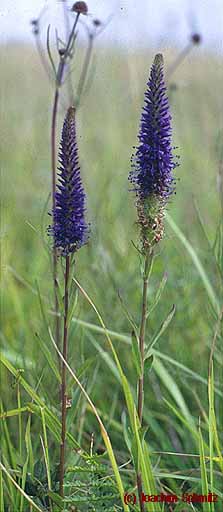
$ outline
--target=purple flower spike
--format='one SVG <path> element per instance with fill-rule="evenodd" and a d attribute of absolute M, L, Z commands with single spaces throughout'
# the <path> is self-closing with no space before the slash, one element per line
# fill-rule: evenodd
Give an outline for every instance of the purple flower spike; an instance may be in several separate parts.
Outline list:
<path fill-rule="evenodd" d="M 133 185 L 137 198 L 138 222 L 141 227 L 141 236 L 144 248 L 161 239 L 163 234 L 162 220 L 164 207 L 168 199 L 175 189 L 175 182 L 173 174 L 174 168 L 178 165 L 175 161 L 172 153 L 171 136 L 171 118 L 164 80 L 163 65 L 163 58 L 161 54 L 157 54 L 152 65 L 148 84 L 148 88 L 145 94 L 145 101 L 141 121 L 139 136 L 138 135 L 139 142 L 132 160 L 132 170 L 129 175 L 129 180 Z"/>
<path fill-rule="evenodd" d="M 70 107 L 67 112 L 64 122 L 62 133 L 59 157 L 60 168 L 58 168 L 59 174 L 57 190 L 55 197 L 55 208 L 53 212 L 53 225 L 49 228 L 49 232 L 54 238 L 54 244 L 64 257 L 76 251 L 87 242 L 89 228 L 85 221 L 85 195 L 81 179 L 78 158 L 78 152 L 76 138 L 75 115 L 75 107 Z"/>

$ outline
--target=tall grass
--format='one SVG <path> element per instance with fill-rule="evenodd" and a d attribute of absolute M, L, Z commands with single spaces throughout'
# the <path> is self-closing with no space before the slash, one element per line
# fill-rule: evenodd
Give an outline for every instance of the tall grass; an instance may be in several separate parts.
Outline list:
<path fill-rule="evenodd" d="M 69 456 L 65 485 L 66 493 L 73 497 L 69 503 L 82 511 L 93 502 L 95 488 L 97 501 L 91 510 L 123 510 L 117 489 L 135 491 L 132 458 L 137 452 L 146 493 L 216 493 L 219 501 L 211 504 L 192 504 L 195 511 L 221 512 L 223 495 L 222 480 L 222 397 L 222 226 L 218 230 L 217 243 L 213 248 L 221 213 L 217 179 L 221 154 L 221 67 L 217 58 L 204 55 L 190 57 L 173 76 L 178 88 L 170 97 L 174 120 L 174 139 L 180 148 L 181 164 L 177 194 L 168 210 L 167 234 L 160 247 L 160 257 L 155 259 L 149 286 L 150 315 L 147 344 L 152 346 L 145 381 L 145 404 L 144 417 L 149 430 L 138 434 L 137 421 L 133 403 L 137 379 L 131 351 L 131 327 L 120 302 L 120 295 L 135 323 L 139 324 L 140 276 L 138 256 L 130 240 L 136 240 L 135 213 L 128 192 L 127 178 L 131 148 L 135 143 L 145 84 L 152 55 L 119 53 L 98 49 L 93 82 L 78 115 L 78 133 L 82 168 L 89 199 L 89 215 L 92 225 L 92 238 L 78 259 L 76 279 L 79 284 L 72 315 L 69 355 L 70 370 L 68 385 L 70 404 L 67 415 Z M 1 48 L 3 97 L 4 101 L 2 162 L 3 167 L 2 218 L 2 314 L 4 325 L 1 333 L 2 351 L 1 386 L 2 391 L 1 422 L 2 455 L 0 473 L 0 504 L 2 511 L 61 510 L 63 505 L 55 490 L 60 434 L 58 387 L 60 383 L 56 353 L 48 328 L 54 322 L 49 249 L 45 234 L 50 186 L 50 164 L 49 141 L 51 85 L 47 83 L 35 52 L 26 46 Z M 101 503 L 102 483 L 107 485 L 106 493 L 114 496 L 104 509 Z M 170 325 L 164 323 L 174 303 L 176 311 Z M 176 512 L 193 508 L 179 500 L 175 508 Z M 95 409 L 109 437 L 103 436 Z M 75 78 L 81 68 L 81 61 L 76 60 Z M 79 340 L 78 350 L 73 351 L 72 339 Z M 174 56 L 168 52 L 166 62 L 172 63 Z M 64 112 L 62 103 L 59 114 L 61 124 Z M 131 439 L 130 426 L 136 437 Z M 151 504 L 149 510 L 159 510 Z"/>

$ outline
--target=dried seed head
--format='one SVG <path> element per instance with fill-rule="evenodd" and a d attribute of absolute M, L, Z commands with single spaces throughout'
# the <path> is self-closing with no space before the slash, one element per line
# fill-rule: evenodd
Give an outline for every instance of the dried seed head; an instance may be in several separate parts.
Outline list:
<path fill-rule="evenodd" d="M 196 45 L 200 44 L 201 43 L 201 39 L 202 39 L 200 34 L 196 33 L 194 33 L 193 35 L 192 33 L 191 39 L 192 43 Z"/>
<path fill-rule="evenodd" d="M 87 15 L 88 11 L 88 7 L 86 3 L 87 2 L 81 1 L 76 1 L 71 9 L 72 12 L 75 12 L 79 14 Z"/>
<path fill-rule="evenodd" d="M 59 54 L 62 58 L 66 52 L 65 48 L 60 48 L 59 50 Z"/>
<path fill-rule="evenodd" d="M 94 19 L 93 22 L 94 26 L 97 27 L 101 26 L 102 22 L 98 19 Z"/>
<path fill-rule="evenodd" d="M 39 33 L 39 20 L 37 19 L 33 19 L 30 21 L 30 25 L 31 24 L 33 29 L 33 33 L 34 35 L 38 35 Z"/>

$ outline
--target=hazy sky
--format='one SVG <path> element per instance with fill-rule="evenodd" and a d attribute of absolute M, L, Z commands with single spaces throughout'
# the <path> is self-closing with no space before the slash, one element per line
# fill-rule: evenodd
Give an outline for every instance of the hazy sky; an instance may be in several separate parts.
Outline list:
<path fill-rule="evenodd" d="M 174 45 L 178 44 L 185 45 L 191 32 L 196 31 L 202 33 L 204 46 L 218 52 L 223 52 L 223 0 L 217 0 L 88 0 L 89 13 L 93 16 L 105 20 L 112 15 L 109 25 L 100 37 L 101 43 L 113 42 L 133 48 L 137 45 Z M 43 35 L 49 22 L 60 27 L 60 22 L 62 18 L 61 1 L 51 0 L 0 0 L 0 41 L 6 42 L 12 39 L 21 40 L 31 40 L 30 36 L 31 30 L 29 23 L 30 19 L 37 16 L 44 5 L 48 7 L 42 18 Z M 67 5 L 71 6 L 74 2 L 69 0 Z"/>

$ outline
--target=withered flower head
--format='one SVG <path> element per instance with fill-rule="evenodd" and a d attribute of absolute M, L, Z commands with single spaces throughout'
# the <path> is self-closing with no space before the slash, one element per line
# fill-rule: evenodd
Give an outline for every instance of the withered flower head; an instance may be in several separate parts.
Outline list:
<path fill-rule="evenodd" d="M 192 33 L 191 39 L 192 43 L 196 45 L 200 44 L 202 39 L 200 34 L 196 33 L 194 33 L 193 35 Z"/>
<path fill-rule="evenodd" d="M 101 26 L 102 22 L 98 19 L 94 19 L 93 22 L 94 26 L 97 27 Z"/>
<path fill-rule="evenodd" d="M 88 7 L 86 3 L 87 2 L 82 1 L 78 1 L 74 3 L 71 9 L 72 12 L 75 12 L 79 14 L 87 15 L 88 11 Z"/>

